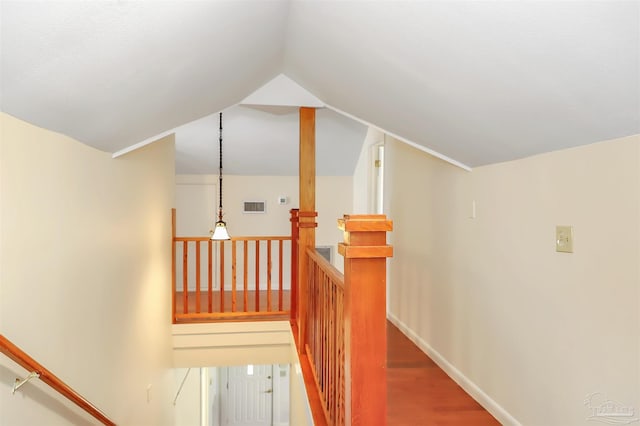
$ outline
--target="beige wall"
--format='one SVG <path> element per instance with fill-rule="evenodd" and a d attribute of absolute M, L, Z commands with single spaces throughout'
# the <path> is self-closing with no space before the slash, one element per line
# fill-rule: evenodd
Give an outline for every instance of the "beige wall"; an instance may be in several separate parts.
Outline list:
<path fill-rule="evenodd" d="M 223 183 L 223 197 L 224 219 L 227 223 L 229 232 L 232 236 L 267 235 L 290 235 L 289 209 L 299 208 L 298 176 L 249 176 L 225 175 Z M 342 259 L 337 252 L 337 244 L 343 237 L 341 231 L 337 230 L 336 220 L 344 214 L 351 213 L 352 205 L 352 176 L 317 176 L 316 181 L 316 208 L 318 212 L 318 227 L 316 233 L 316 245 L 333 245 L 334 265 L 341 270 L 343 265 Z M 178 185 L 206 185 L 217 184 L 217 176 L 205 175 L 180 175 L 175 178 Z M 243 201 L 261 201 L 266 201 L 266 214 L 242 214 Z M 276 198 L 281 195 L 288 197 L 288 205 L 279 205 Z M 185 204 L 204 205 L 204 203 L 197 200 L 185 201 Z M 180 213 L 186 208 L 177 207 L 177 216 L 190 213 Z M 209 230 L 213 224 L 214 219 L 212 216 Z M 285 267 L 289 265 L 288 258 Z M 218 205 L 217 200 L 214 205 Z"/>
<path fill-rule="evenodd" d="M 636 136 L 484 167 L 466 172 L 396 141 L 386 144 L 386 186 L 387 210 L 395 226 L 390 236 L 395 252 L 390 264 L 390 317 L 462 384 L 507 424 L 562 426 L 586 424 L 591 411 L 583 404 L 589 393 L 600 392 L 593 401 L 595 407 L 607 397 L 640 411 L 640 136 Z M 573 225 L 575 236 L 574 254 L 555 253 L 555 225 Z M 476 218 L 471 218 L 473 200 L 476 204 Z"/>
<path fill-rule="evenodd" d="M 173 201 L 174 179 L 174 147 L 173 136 L 117 159 L 56 133 L 33 126 L 3 114 L 0 118 L 1 222 L 0 331 L 122 425 L 155 425 L 172 424 L 171 396 L 173 379 L 171 375 L 170 279 L 170 211 Z M 82 423 L 49 388 L 37 384 L 24 386 L 15 397 L 10 394 L 13 378 L 26 374 L 22 369 L 0 355 L 0 410 L 3 424 L 17 425 Z M 150 384 L 150 401 L 146 400 Z"/>
<path fill-rule="evenodd" d="M 194 368 L 176 368 L 173 370 L 175 395 L 174 393 L 175 406 L 173 407 L 175 414 L 175 426 L 200 426 L 202 414 L 202 397 L 201 374 L 201 368 L 192 367 Z"/>

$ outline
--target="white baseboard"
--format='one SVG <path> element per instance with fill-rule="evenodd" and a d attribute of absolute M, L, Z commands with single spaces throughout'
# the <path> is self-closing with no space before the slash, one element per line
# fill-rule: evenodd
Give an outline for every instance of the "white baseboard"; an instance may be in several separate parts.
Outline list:
<path fill-rule="evenodd" d="M 519 422 L 501 406 L 441 355 L 398 318 L 388 311 L 388 319 L 397 327 L 426 354 L 450 377 L 468 393 L 473 398 L 498 420 L 501 424 L 511 426 L 522 426 Z"/>

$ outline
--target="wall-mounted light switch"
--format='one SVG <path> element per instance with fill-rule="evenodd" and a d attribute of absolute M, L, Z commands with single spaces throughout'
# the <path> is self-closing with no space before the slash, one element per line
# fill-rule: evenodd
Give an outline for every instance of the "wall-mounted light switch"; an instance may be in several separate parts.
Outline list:
<path fill-rule="evenodd" d="M 573 231 L 571 226 L 556 226 L 556 251 L 559 252 L 573 253 Z"/>

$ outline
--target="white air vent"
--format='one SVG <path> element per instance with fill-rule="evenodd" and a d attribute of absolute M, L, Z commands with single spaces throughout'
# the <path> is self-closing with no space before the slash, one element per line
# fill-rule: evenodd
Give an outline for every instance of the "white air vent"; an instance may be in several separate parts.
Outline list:
<path fill-rule="evenodd" d="M 243 213 L 250 213 L 254 214 L 259 213 L 266 213 L 266 201 L 244 201 L 243 204 Z"/>

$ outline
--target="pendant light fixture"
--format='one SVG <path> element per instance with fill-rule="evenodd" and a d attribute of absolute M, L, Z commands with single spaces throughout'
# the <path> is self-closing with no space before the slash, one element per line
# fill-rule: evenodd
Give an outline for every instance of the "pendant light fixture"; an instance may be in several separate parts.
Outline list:
<path fill-rule="evenodd" d="M 211 240 L 231 240 L 226 227 L 226 224 L 223 220 L 222 192 L 223 186 L 222 163 L 222 111 L 219 114 L 219 196 L 218 219 L 215 225 L 214 231 Z"/>

